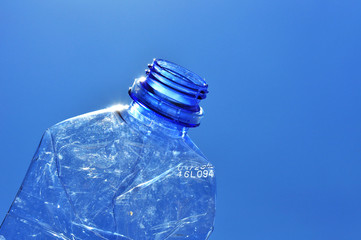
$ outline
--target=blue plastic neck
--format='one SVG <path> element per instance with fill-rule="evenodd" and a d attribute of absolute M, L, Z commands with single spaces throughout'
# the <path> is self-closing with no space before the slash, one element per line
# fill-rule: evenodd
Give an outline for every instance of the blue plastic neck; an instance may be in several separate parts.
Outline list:
<path fill-rule="evenodd" d="M 136 129 L 141 131 L 148 135 L 152 133 L 152 132 L 161 133 L 175 138 L 179 137 L 183 137 L 186 135 L 189 128 L 176 124 L 168 119 L 161 116 L 153 111 L 148 109 L 137 102 L 136 101 L 132 101 L 127 110 L 121 112 L 121 115 L 124 120 Z"/>
<path fill-rule="evenodd" d="M 179 125 L 186 127 L 198 127 L 203 116 L 203 111 L 199 104 L 200 100 L 206 98 L 208 85 L 204 80 L 196 74 L 178 65 L 162 59 L 154 59 L 153 63 L 149 66 L 149 70 L 146 71 L 147 75 L 148 76 L 136 79 L 129 91 L 131 98 L 141 106 L 156 113 L 165 118 Z"/>

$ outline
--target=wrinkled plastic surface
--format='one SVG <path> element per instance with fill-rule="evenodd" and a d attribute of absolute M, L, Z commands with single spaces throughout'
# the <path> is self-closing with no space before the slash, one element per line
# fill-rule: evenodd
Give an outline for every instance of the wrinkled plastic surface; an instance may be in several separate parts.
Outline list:
<path fill-rule="evenodd" d="M 212 231 L 215 211 L 215 179 L 213 167 L 205 158 L 184 132 L 179 136 L 170 131 L 163 131 L 161 127 L 154 128 L 143 123 L 129 114 L 127 108 L 119 112 L 112 109 L 106 109 L 70 119 L 53 126 L 45 132 L 20 189 L 0 229 L 0 240 L 21 240 L 33 239 L 44 240 L 48 239 L 83 240 L 107 239 L 112 240 L 149 240 L 186 239 L 203 240 L 208 239 Z"/>

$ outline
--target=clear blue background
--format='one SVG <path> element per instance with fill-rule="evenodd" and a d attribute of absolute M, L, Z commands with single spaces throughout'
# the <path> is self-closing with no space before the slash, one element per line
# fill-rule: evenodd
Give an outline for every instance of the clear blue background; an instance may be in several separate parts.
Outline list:
<path fill-rule="evenodd" d="M 146 66 L 155 56 L 168 59 L 186 67 L 205 77 L 209 84 L 210 94 L 203 104 L 206 114 L 200 127 L 191 131 L 191 135 L 200 148 L 217 167 L 218 181 L 217 214 L 215 231 L 210 240 L 291 240 L 344 240 L 361 240 L 361 2 L 340 0 L 315 1 L 311 0 L 282 1 L 278 0 L 156 0 L 152 1 L 134 0 L 39 0 L 29 1 L 5 0 L 0 3 L 0 219 L 4 217 L 20 185 L 43 131 L 48 127 L 64 119 L 115 104 L 129 102 L 127 91 L 134 78 L 142 75 Z"/>

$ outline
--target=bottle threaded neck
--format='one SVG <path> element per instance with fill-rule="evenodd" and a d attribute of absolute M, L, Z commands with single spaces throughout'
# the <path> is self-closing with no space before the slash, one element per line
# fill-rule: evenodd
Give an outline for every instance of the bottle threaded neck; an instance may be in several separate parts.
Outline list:
<path fill-rule="evenodd" d="M 129 94 L 133 100 L 164 117 L 165 117 L 181 125 L 188 127 L 194 127 L 198 126 L 203 115 L 203 111 L 199 104 L 201 100 L 206 98 L 208 85 L 200 76 L 174 63 L 160 59 L 154 59 L 152 64 L 148 65 L 147 76 L 135 79 L 133 86 L 129 89 Z"/>

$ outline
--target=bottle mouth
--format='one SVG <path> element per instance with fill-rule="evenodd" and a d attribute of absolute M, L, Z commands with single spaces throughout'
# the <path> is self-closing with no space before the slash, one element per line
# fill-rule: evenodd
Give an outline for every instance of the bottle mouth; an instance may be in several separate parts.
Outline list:
<path fill-rule="evenodd" d="M 161 59 L 155 59 L 152 64 L 151 67 L 162 75 L 173 81 L 178 84 L 192 89 L 193 90 L 200 90 L 204 96 L 203 100 L 205 97 L 207 92 L 207 88 L 208 86 L 204 79 L 202 78 L 198 75 L 187 69 L 169 61 Z"/>
<path fill-rule="evenodd" d="M 130 88 L 129 93 L 132 99 L 138 102 L 151 110 L 184 126 L 190 127 L 194 127 L 198 126 L 203 115 L 203 111 L 199 104 L 200 100 L 205 99 L 208 92 L 208 85 L 203 78 L 187 69 L 169 61 L 161 59 L 154 59 L 152 64 L 148 65 L 149 69 L 146 70 L 147 77 L 136 79 L 132 87 Z"/>

